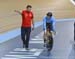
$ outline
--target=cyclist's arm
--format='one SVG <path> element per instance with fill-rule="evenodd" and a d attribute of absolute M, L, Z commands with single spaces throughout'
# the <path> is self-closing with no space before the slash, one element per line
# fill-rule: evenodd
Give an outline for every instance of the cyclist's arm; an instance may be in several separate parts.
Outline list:
<path fill-rule="evenodd" d="M 43 30 L 46 31 L 46 18 L 44 16 L 43 23 Z"/>
<path fill-rule="evenodd" d="M 55 32 L 55 27 L 56 21 L 54 17 L 52 17 L 52 24 L 53 28 L 52 31 Z"/>

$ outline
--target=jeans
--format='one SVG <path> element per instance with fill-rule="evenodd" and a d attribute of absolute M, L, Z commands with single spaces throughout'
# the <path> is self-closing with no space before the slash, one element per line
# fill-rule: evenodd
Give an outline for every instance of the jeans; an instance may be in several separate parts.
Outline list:
<path fill-rule="evenodd" d="M 27 48 L 29 47 L 29 42 L 31 30 L 31 27 L 21 27 L 21 38 L 23 42 L 23 46 L 24 44 L 26 49 Z"/>

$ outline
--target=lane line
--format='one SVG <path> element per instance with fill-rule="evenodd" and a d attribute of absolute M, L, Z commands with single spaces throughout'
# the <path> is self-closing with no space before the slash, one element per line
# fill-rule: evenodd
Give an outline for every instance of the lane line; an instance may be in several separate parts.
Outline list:
<path fill-rule="evenodd" d="M 29 58 L 37 58 L 43 52 L 43 49 L 31 49 L 30 51 L 27 52 L 24 52 L 24 53 L 31 53 L 31 51 L 34 51 L 34 52 L 32 52 L 32 54 L 20 54 L 20 55 L 17 55 L 17 54 L 12 54 L 13 52 L 10 52 L 11 54 L 6 55 L 0 59 L 18 59 L 18 58 L 28 58 L 29 59 Z M 16 49 L 14 49 L 14 51 L 23 51 L 23 50 L 26 51 L 26 50 L 23 49 L 23 48 L 16 48 Z M 19 54 L 20 52 L 17 53 Z M 16 53 L 16 52 L 14 52 L 14 53 Z M 22 53 L 22 52 L 21 53 Z"/>

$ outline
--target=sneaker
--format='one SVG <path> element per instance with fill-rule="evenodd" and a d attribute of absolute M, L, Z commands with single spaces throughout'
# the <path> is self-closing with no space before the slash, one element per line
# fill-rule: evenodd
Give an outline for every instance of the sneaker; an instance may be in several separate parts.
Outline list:
<path fill-rule="evenodd" d="M 27 50 L 31 50 L 29 48 L 25 48 Z"/>
<path fill-rule="evenodd" d="M 25 44 L 23 44 L 23 48 L 25 48 Z"/>

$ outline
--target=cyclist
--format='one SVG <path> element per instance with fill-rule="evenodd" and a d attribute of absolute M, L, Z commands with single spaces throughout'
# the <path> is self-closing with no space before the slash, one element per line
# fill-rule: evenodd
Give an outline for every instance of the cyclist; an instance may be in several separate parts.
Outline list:
<path fill-rule="evenodd" d="M 50 32 L 51 31 L 55 34 L 56 34 L 55 27 L 55 25 L 56 21 L 53 15 L 52 16 L 52 12 L 48 12 L 44 18 L 43 19 L 43 25 L 44 35 L 45 35 L 47 28 Z M 45 39 L 44 41 L 44 47 L 45 45 Z"/>

